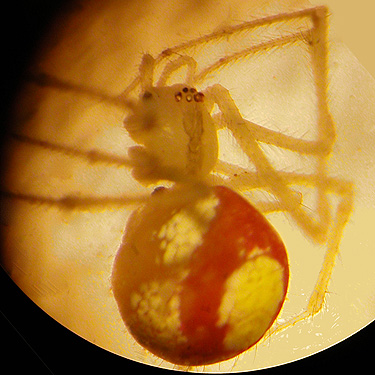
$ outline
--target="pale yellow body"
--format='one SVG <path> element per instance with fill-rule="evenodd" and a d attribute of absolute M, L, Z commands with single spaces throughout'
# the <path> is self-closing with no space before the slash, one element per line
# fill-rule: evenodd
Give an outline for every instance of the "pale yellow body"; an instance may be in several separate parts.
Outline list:
<path fill-rule="evenodd" d="M 173 169 L 176 174 L 187 175 L 192 175 L 202 178 L 208 175 L 216 164 L 218 153 L 218 144 L 215 125 L 207 107 L 202 94 L 192 93 L 184 93 L 182 89 L 191 90 L 191 88 L 181 84 L 165 87 L 147 87 L 139 100 L 132 109 L 132 115 L 125 119 L 124 125 L 132 138 L 144 147 L 135 146 L 129 150 L 130 154 L 135 161 L 143 159 L 144 163 L 140 168 L 134 167 L 133 172 L 138 180 L 156 180 L 160 177 L 157 173 L 152 176 L 146 174 L 151 172 L 146 168 L 150 165 L 155 165 L 162 169 Z M 196 100 L 198 94 L 202 96 L 198 96 L 199 100 Z"/>

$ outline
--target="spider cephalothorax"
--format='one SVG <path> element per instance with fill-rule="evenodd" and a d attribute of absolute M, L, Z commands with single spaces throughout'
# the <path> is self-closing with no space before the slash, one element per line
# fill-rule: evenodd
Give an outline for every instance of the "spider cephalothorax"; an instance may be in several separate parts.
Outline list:
<path fill-rule="evenodd" d="M 217 160 L 218 144 L 215 126 L 204 100 L 204 94 L 183 84 L 177 84 L 170 86 L 146 87 L 138 101 L 132 104 L 132 114 L 124 120 L 124 125 L 130 136 L 138 143 L 144 147 L 135 146 L 130 151 L 132 158 L 144 160 L 144 165 L 134 169 L 133 174 L 138 180 L 159 180 L 158 172 L 152 172 L 149 167 L 150 164 L 157 166 L 159 170 L 165 168 L 172 168 L 178 173 L 203 177 L 207 175 L 213 168 Z M 147 54 L 145 60 L 152 64 L 153 60 Z"/>

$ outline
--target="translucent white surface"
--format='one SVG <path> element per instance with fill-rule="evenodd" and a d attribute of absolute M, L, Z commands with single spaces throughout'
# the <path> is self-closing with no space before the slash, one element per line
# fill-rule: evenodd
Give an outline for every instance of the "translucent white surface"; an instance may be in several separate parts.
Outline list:
<path fill-rule="evenodd" d="M 54 143 L 69 145 L 81 150 L 99 149 L 125 156 L 129 146 L 135 144 L 127 135 L 122 125 L 126 111 L 109 103 L 105 97 L 119 95 L 135 76 L 143 53 L 147 52 L 155 56 L 165 49 L 220 29 L 254 18 L 304 6 L 303 1 L 245 1 L 142 1 L 128 2 L 111 0 L 104 2 L 87 0 L 79 10 L 59 20 L 42 47 L 33 72 L 42 72 L 71 84 L 68 91 L 60 84 L 41 87 L 32 82 L 25 85 L 15 119 L 15 132 Z M 337 141 L 329 166 L 332 175 L 355 182 L 355 209 L 343 235 L 340 255 L 334 270 L 325 307 L 319 314 L 266 339 L 236 359 L 196 370 L 201 371 L 245 371 L 277 365 L 310 355 L 344 339 L 373 320 L 375 316 L 375 275 L 373 271 L 375 234 L 372 228 L 375 217 L 374 175 L 375 107 L 375 81 L 342 43 L 330 45 L 330 109 L 337 125 Z M 176 367 L 151 355 L 138 345 L 126 331 L 110 289 L 110 278 L 112 263 L 122 237 L 128 216 L 134 207 L 89 212 L 62 210 L 56 206 L 34 205 L 14 200 L 4 200 L 7 225 L 3 265 L 13 279 L 32 300 L 63 325 L 97 345 L 130 359 L 171 369 Z M 201 88 L 219 82 L 228 89 L 244 117 L 257 123 L 300 137 L 313 137 L 316 112 L 312 83 L 306 79 L 310 66 L 305 50 L 295 46 L 235 63 L 213 74 L 202 83 Z M 79 193 L 83 196 L 113 196 L 151 191 L 134 182 L 128 169 L 102 164 L 94 164 L 12 140 L 9 144 L 10 163 L 3 189 L 26 194 L 53 197 Z M 269 218 L 284 240 L 289 253 L 291 265 L 291 284 L 287 301 L 280 317 L 281 322 L 302 311 L 308 299 L 319 271 L 325 248 L 312 244 L 284 214 L 272 214 Z M 251 168 L 226 133 L 221 132 L 221 158 Z M 281 169 L 292 170 L 308 168 L 309 160 L 289 158 L 273 149 L 267 154 Z M 194 59 L 202 59 L 212 47 L 203 45 L 192 52 Z M 225 57 L 232 47 L 223 44 L 216 46 Z"/>

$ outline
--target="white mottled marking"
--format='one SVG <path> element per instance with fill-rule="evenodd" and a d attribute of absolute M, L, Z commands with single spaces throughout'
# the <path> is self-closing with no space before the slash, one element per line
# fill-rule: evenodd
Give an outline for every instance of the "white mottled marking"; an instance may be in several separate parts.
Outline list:
<path fill-rule="evenodd" d="M 180 319 L 180 298 L 175 283 L 170 281 L 166 281 L 162 283 L 154 282 L 142 284 L 139 292 L 132 293 L 131 298 L 131 306 L 139 321 L 138 327 L 143 331 L 141 335 L 145 337 L 153 337 L 157 342 L 167 344 L 179 342 L 185 342 L 186 338 L 181 333 L 180 328 L 181 324 Z"/>
<path fill-rule="evenodd" d="M 200 200 L 190 209 L 182 209 L 175 213 L 171 219 L 161 227 L 157 237 L 161 240 L 160 246 L 164 251 L 163 262 L 167 265 L 182 263 L 187 260 L 198 246 L 202 244 L 203 235 L 207 232 L 210 222 L 215 216 L 217 207 L 219 200 L 214 194 L 207 198 Z"/>

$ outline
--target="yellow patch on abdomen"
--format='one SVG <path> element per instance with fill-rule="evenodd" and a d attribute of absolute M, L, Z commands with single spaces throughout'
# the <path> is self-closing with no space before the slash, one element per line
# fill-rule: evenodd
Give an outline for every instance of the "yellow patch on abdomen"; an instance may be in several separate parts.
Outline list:
<path fill-rule="evenodd" d="M 231 350 L 240 350 L 256 343 L 264 334 L 274 320 L 284 296 L 284 277 L 283 268 L 277 260 L 267 256 L 263 255 L 249 260 L 236 270 L 232 274 L 227 280 L 225 286 L 225 291 L 218 311 L 219 315 L 218 326 L 228 325 L 229 328 L 223 343 L 226 349 Z"/>

